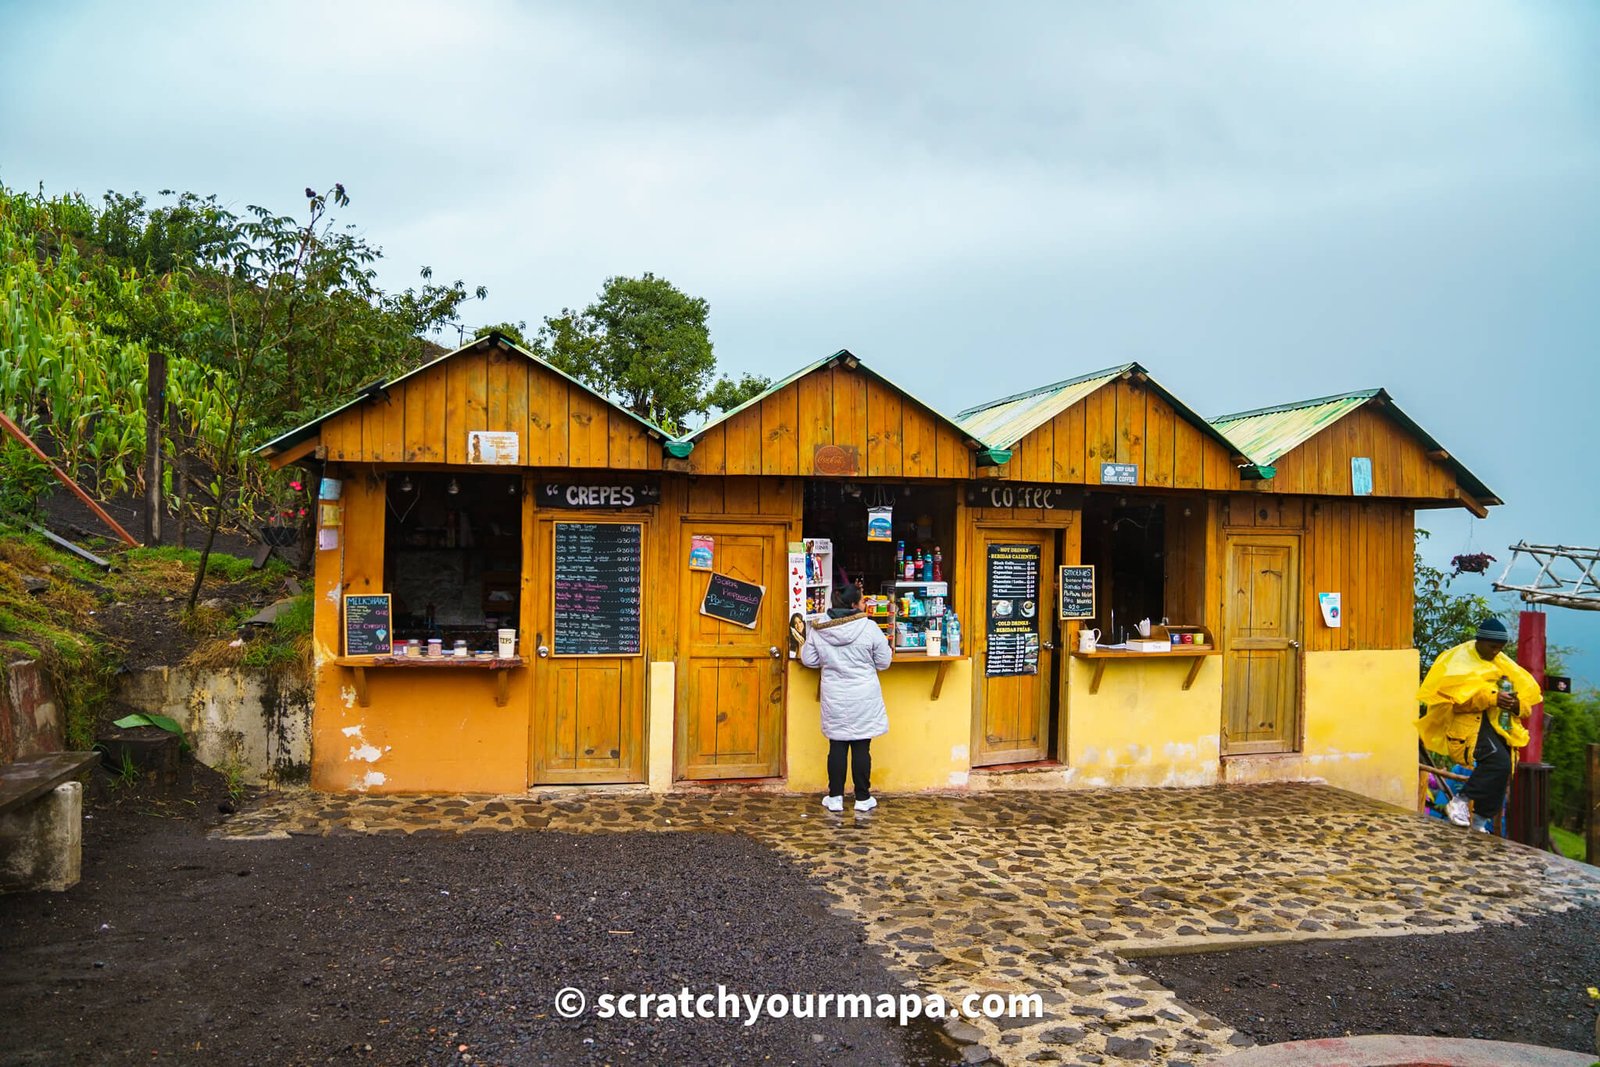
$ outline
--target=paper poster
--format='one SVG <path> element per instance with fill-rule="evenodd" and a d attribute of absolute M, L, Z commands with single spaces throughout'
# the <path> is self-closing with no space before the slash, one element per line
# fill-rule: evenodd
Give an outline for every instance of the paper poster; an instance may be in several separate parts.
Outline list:
<path fill-rule="evenodd" d="M 1332 628 L 1340 628 L 1341 598 L 1340 592 L 1319 592 L 1318 597 L 1319 604 L 1325 624 Z"/>
<path fill-rule="evenodd" d="M 320 500 L 329 501 L 336 501 L 341 498 L 342 490 L 342 481 L 334 478 L 323 477 L 320 483 L 318 496 Z"/>
<path fill-rule="evenodd" d="M 1373 495 L 1373 475 L 1372 462 L 1369 457 L 1352 457 L 1351 462 L 1352 494 L 1358 496 Z"/>
<path fill-rule="evenodd" d="M 710 535 L 691 535 L 691 544 L 689 558 L 689 568 L 696 570 L 709 570 L 713 569 L 714 551 L 714 537 Z"/>
<path fill-rule="evenodd" d="M 319 511 L 318 524 L 321 528 L 342 526 L 342 508 L 340 504 L 324 501 L 319 503 Z"/>
<path fill-rule="evenodd" d="M 335 527 L 318 529 L 317 544 L 318 550 L 332 550 L 339 548 L 339 530 Z"/>
<path fill-rule="evenodd" d="M 497 465 L 517 465 L 519 461 L 519 434 L 515 432 L 469 431 L 467 461 L 472 464 Z"/>
<path fill-rule="evenodd" d="M 888 542 L 892 540 L 893 507 L 869 507 L 868 512 L 867 541 L 872 542 Z"/>

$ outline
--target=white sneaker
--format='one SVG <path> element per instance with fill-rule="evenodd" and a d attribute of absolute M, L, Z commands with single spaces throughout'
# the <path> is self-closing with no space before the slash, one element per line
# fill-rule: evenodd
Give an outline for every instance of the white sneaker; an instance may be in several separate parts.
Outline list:
<path fill-rule="evenodd" d="M 875 796 L 870 796 L 865 799 L 857 799 L 854 803 L 854 810 L 859 812 L 872 810 L 879 804 Z"/>
<path fill-rule="evenodd" d="M 1463 827 L 1470 826 L 1470 816 L 1467 798 L 1458 796 L 1451 799 L 1446 806 L 1446 816 L 1452 824 Z"/>
<path fill-rule="evenodd" d="M 826 809 L 832 812 L 842 812 L 844 808 L 844 798 L 841 794 L 837 796 L 825 796 L 822 800 L 822 806 Z"/>

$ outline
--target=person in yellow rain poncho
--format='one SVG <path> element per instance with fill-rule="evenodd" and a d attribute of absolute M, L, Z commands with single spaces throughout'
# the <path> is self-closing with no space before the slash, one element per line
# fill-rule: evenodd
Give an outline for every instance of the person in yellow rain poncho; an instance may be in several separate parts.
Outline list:
<path fill-rule="evenodd" d="M 1426 710 L 1417 723 L 1425 749 L 1472 768 L 1470 776 L 1445 809 L 1451 823 L 1485 831 L 1502 806 L 1515 762 L 1515 751 L 1525 746 L 1530 738 L 1524 722 L 1543 694 L 1533 676 L 1503 652 L 1510 636 L 1502 620 L 1491 616 L 1480 622 L 1473 639 L 1444 651 L 1429 669 L 1417 697 Z"/>

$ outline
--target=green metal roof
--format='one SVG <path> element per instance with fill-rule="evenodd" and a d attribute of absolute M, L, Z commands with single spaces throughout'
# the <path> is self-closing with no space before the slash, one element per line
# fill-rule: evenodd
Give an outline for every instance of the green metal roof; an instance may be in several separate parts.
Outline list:
<path fill-rule="evenodd" d="M 918 398 L 883 375 L 873 370 L 847 349 L 842 349 L 794 372 L 743 403 L 729 410 L 691 433 L 677 439 L 681 441 L 696 441 L 712 428 L 755 406 L 800 379 L 838 361 L 850 361 L 853 366 L 931 414 L 934 418 L 965 438 L 971 438 L 968 445 L 979 451 L 987 443 L 955 420 Z"/>
<path fill-rule="evenodd" d="M 423 364 L 391 381 L 384 382 L 381 388 L 387 390 L 422 372 L 438 366 L 444 361 L 485 343 L 498 343 L 561 377 L 571 384 L 589 394 L 608 407 L 640 424 L 653 437 L 664 442 L 672 438 L 667 431 L 627 409 L 545 360 L 527 351 L 497 332 L 491 332 Z M 271 457 L 317 435 L 323 423 L 370 398 L 370 394 L 363 394 L 271 440 L 255 449 L 255 453 Z"/>
<path fill-rule="evenodd" d="M 1377 394 L 1379 390 L 1365 390 L 1225 416 L 1211 420 L 1252 462 L 1263 465 L 1273 465 L 1280 457 L 1354 410 L 1362 406 Z"/>
<path fill-rule="evenodd" d="M 1154 379 L 1141 364 L 1132 362 L 1030 390 L 968 409 L 958 414 L 955 419 L 969 433 L 995 448 L 1008 449 L 1059 414 L 1099 389 L 1120 378 L 1136 378 L 1163 398 L 1179 416 L 1228 450 L 1230 456 L 1238 451 L 1237 446 L 1226 436 Z"/>
<path fill-rule="evenodd" d="M 1274 464 L 1281 457 L 1357 409 L 1376 402 L 1428 451 L 1444 454 L 1443 462 L 1451 469 L 1460 487 L 1485 506 L 1504 503 L 1489 488 L 1398 407 L 1386 391 L 1380 388 L 1351 392 L 1222 416 L 1211 420 L 1253 463 L 1264 466 Z"/>
<path fill-rule="evenodd" d="M 1130 370 L 1134 364 L 1125 364 L 1118 367 L 1097 371 L 1075 378 L 1029 390 L 957 413 L 956 421 L 970 433 L 997 448 L 1008 448 L 1059 413 Z"/>

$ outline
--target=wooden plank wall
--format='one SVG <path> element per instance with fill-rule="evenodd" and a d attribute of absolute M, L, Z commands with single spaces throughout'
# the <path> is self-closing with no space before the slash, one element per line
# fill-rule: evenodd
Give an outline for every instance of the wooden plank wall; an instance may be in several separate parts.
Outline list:
<path fill-rule="evenodd" d="M 388 463 L 467 463 L 467 433 L 472 430 L 511 431 L 520 434 L 521 465 L 656 471 L 662 467 L 662 441 L 653 439 L 640 423 L 551 370 L 518 353 L 492 348 L 474 348 L 448 357 L 390 389 L 390 399 L 363 402 L 326 421 L 320 431 L 329 461 Z"/>
<path fill-rule="evenodd" d="M 1180 415 L 1157 392 L 1132 381 L 1119 379 L 1102 387 L 1028 434 L 1013 447 L 1012 460 L 1001 469 L 1001 477 L 1029 482 L 1100 484 L 1100 464 L 1106 462 L 1138 464 L 1140 486 L 1222 490 L 1238 488 L 1239 476 L 1230 452 Z"/>
<path fill-rule="evenodd" d="M 1301 533 L 1303 645 L 1309 651 L 1383 650 L 1413 648 L 1414 550 L 1414 511 L 1402 503 L 1369 499 L 1341 500 L 1279 497 L 1267 494 L 1236 494 L 1224 500 L 1221 515 L 1223 533 L 1249 528 Z M 1341 592 L 1341 626 L 1334 629 L 1323 624 L 1317 592 Z M 1216 582 L 1222 582 L 1227 561 L 1219 557 L 1211 570 Z"/>
<path fill-rule="evenodd" d="M 1351 458 L 1364 457 L 1372 459 L 1373 496 L 1418 499 L 1453 499 L 1457 483 L 1449 467 L 1428 457 L 1426 447 L 1379 407 L 1369 404 L 1345 416 L 1281 457 L 1276 464 L 1276 476 L 1261 483 L 1262 492 L 1351 497 L 1352 493 Z"/>
<path fill-rule="evenodd" d="M 855 447 L 860 457 L 860 476 L 886 478 L 932 478 L 965 479 L 973 476 L 973 455 L 963 435 L 942 419 L 872 376 L 841 363 L 817 369 L 698 436 L 687 464 L 694 474 L 811 477 L 816 447 L 827 444 Z"/>
<path fill-rule="evenodd" d="M 688 531 L 681 520 L 685 516 L 762 518 L 789 524 L 789 541 L 800 540 L 804 481 L 794 478 L 740 477 L 736 478 L 696 477 L 668 474 L 663 476 L 661 500 L 654 529 L 657 551 L 652 554 L 653 573 L 649 575 L 649 608 L 646 621 L 647 653 L 651 661 L 677 659 L 679 602 L 688 572 Z M 782 570 L 775 575 L 766 595 L 787 598 Z"/>

